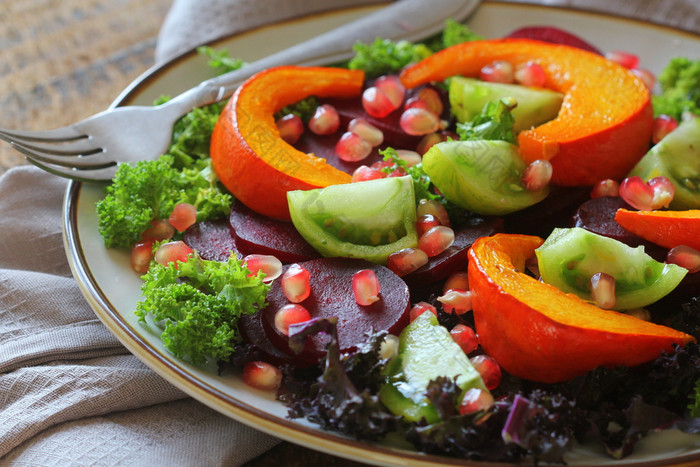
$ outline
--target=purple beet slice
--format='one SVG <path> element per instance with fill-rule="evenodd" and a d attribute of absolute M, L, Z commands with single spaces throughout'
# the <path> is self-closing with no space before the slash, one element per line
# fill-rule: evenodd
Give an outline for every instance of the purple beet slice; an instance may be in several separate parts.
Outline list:
<path fill-rule="evenodd" d="M 244 341 L 256 347 L 264 357 L 266 362 L 278 365 L 284 363 L 295 363 L 294 358 L 287 353 L 281 351 L 269 340 L 265 331 L 262 321 L 262 314 L 259 312 L 252 315 L 242 315 L 238 321 L 238 326 Z"/>
<path fill-rule="evenodd" d="M 240 259 L 241 256 L 234 236 L 230 229 L 228 221 L 224 219 L 218 220 L 206 221 L 195 224 L 185 231 L 183 237 L 183 241 L 191 248 L 197 251 L 202 258 L 206 260 L 222 261 L 228 261 L 232 252 L 236 253 Z"/>
<path fill-rule="evenodd" d="M 248 208 L 240 202 L 235 202 L 231 211 L 229 222 L 231 228 L 236 238 L 236 242 L 240 250 L 244 255 L 251 254 L 258 254 L 273 255 L 284 263 L 289 263 L 309 260 L 320 256 L 297 231 L 291 222 L 272 219 L 257 213 Z"/>
<path fill-rule="evenodd" d="M 409 291 L 405 282 L 386 267 L 358 259 L 334 258 L 322 258 L 299 264 L 310 272 L 311 295 L 301 303 L 309 312 L 312 318 L 338 317 L 338 335 L 341 351 L 345 352 L 352 351 L 366 341 L 366 334 L 372 331 L 387 330 L 391 333 L 397 333 L 408 324 L 410 303 Z M 281 281 L 277 280 L 272 285 L 267 298 L 268 306 L 261 311 L 263 324 L 271 342 L 281 350 L 291 355 L 295 355 L 288 346 L 288 338 L 275 329 L 274 319 L 276 311 L 283 306 L 290 303 L 282 291 Z M 356 303 L 352 288 L 352 276 L 361 269 L 372 269 L 377 276 L 381 286 L 380 300 L 369 306 L 361 306 Z M 317 335 L 307 341 L 307 348 L 297 357 L 301 362 L 317 362 L 320 357 L 324 355 L 328 340 L 326 335 Z"/>
<path fill-rule="evenodd" d="M 516 38 L 522 38 L 533 39 L 558 44 L 566 45 L 578 48 L 600 55 L 603 53 L 597 48 L 574 34 L 558 28 L 550 26 L 529 26 L 515 30 L 505 37 Z"/>

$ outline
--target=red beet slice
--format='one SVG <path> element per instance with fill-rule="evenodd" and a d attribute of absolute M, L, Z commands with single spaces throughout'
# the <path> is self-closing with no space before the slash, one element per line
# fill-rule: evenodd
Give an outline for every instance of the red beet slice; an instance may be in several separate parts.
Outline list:
<path fill-rule="evenodd" d="M 428 263 L 412 273 L 407 275 L 403 278 L 410 287 L 421 287 L 446 278 L 453 273 L 461 270 L 465 271 L 467 267 L 467 252 L 475 240 L 484 236 L 489 236 L 503 231 L 503 219 L 496 217 L 474 217 L 467 220 L 465 224 L 455 231 L 455 240 L 452 246 L 437 256 L 430 258 Z"/>
<path fill-rule="evenodd" d="M 229 222 L 235 236 L 240 252 L 244 254 L 260 254 L 273 255 L 284 263 L 289 263 L 309 260 L 320 256 L 297 231 L 292 223 L 279 220 L 272 219 L 257 213 L 248 208 L 240 202 L 235 202 L 231 211 Z"/>
<path fill-rule="evenodd" d="M 263 354 L 265 361 L 276 365 L 284 363 L 295 363 L 294 358 L 287 353 L 281 351 L 269 340 L 263 326 L 261 313 L 256 313 L 252 315 L 244 315 L 239 318 L 238 325 L 243 338 L 246 342 L 253 345 Z"/>
<path fill-rule="evenodd" d="M 222 261 L 228 261 L 232 251 L 241 257 L 235 238 L 226 219 L 201 222 L 193 225 L 184 232 L 183 241 L 191 248 L 197 251 L 202 258 L 206 260 Z"/>
<path fill-rule="evenodd" d="M 366 334 L 372 331 L 387 330 L 391 333 L 399 333 L 408 323 L 408 313 L 410 305 L 409 291 L 405 282 L 387 268 L 364 260 L 339 258 L 323 258 L 301 263 L 311 274 L 311 295 L 301 303 L 309 312 L 312 318 L 338 317 L 338 335 L 341 351 L 346 352 L 354 350 L 366 341 Z M 291 355 L 296 355 L 289 349 L 287 337 L 277 331 L 274 324 L 275 313 L 280 308 L 289 303 L 281 288 L 280 280 L 273 282 L 267 298 L 268 306 L 261 311 L 263 324 L 271 342 L 281 350 Z M 361 306 L 356 303 L 352 288 L 352 275 L 361 269 L 370 269 L 375 272 L 381 285 L 380 300 L 369 306 Z M 326 335 L 318 335 L 308 340 L 307 347 L 297 358 L 302 362 L 317 362 L 319 358 L 325 354 L 325 349 L 328 339 Z"/>
<path fill-rule="evenodd" d="M 571 33 L 555 27 L 547 26 L 530 26 L 518 29 L 510 33 L 507 37 L 516 38 L 523 38 L 539 40 L 552 43 L 566 45 L 579 48 L 596 54 L 603 55 L 599 49 L 577 36 Z"/>

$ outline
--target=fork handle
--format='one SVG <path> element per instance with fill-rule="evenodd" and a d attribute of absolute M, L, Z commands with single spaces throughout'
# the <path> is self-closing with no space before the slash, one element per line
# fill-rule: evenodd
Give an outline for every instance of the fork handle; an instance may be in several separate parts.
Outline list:
<path fill-rule="evenodd" d="M 379 37 L 392 40 L 405 39 L 411 41 L 420 40 L 435 34 L 442 30 L 448 17 L 462 22 L 477 8 L 481 0 L 440 0 L 431 5 L 423 0 L 399 0 L 392 4 L 362 18 L 249 64 L 238 70 L 226 73 L 205 81 L 172 99 L 165 105 L 178 106 L 182 115 L 197 107 L 209 104 L 230 97 L 243 82 L 256 73 L 271 67 L 292 64 L 306 66 L 323 65 L 341 62 L 354 56 L 353 46 L 358 41 Z"/>

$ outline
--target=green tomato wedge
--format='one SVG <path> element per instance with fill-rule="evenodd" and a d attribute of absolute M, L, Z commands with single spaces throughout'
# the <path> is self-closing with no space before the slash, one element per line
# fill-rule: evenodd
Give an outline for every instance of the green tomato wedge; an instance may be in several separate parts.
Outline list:
<path fill-rule="evenodd" d="M 672 291 L 686 275 L 687 270 L 677 265 L 657 262 L 644 252 L 643 246 L 633 248 L 619 241 L 593 233 L 579 227 L 565 229 L 557 228 L 536 251 L 540 274 L 543 281 L 565 292 L 574 294 L 585 300 L 593 301 L 589 287 L 590 277 L 597 273 L 605 273 L 615 278 L 616 302 L 614 310 L 628 310 L 646 306 L 657 301 Z"/>
<path fill-rule="evenodd" d="M 502 215 L 518 211 L 535 204 L 544 199 L 550 193 L 548 188 L 535 192 L 527 190 L 520 179 L 527 165 L 520 156 L 517 146 L 504 141 L 492 140 L 471 140 L 469 141 L 450 141 L 439 143 L 431 147 L 423 157 L 422 164 L 424 170 L 434 184 L 446 198 L 461 207 L 482 215 Z"/>
<path fill-rule="evenodd" d="M 416 220 L 416 208 L 413 184 L 411 176 L 386 178 L 354 183 L 330 186 L 322 189 L 289 191 L 287 195 L 292 222 L 300 233 L 318 252 L 327 257 L 338 257 L 361 258 L 380 264 L 385 264 L 390 254 L 405 248 L 413 248 L 417 246 Z"/>
<path fill-rule="evenodd" d="M 380 400 L 394 415 L 400 415 L 411 421 L 418 421 L 424 417 L 428 423 L 434 423 L 440 420 L 437 412 L 425 395 L 429 382 L 440 377 L 454 379 L 463 392 L 471 388 L 479 388 L 487 390 L 479 373 L 472 365 L 469 359 L 445 328 L 439 324 L 434 314 L 428 311 L 420 315 L 403 330 L 399 339 L 399 355 L 390 361 L 386 369 L 388 381 L 380 390 Z"/>
<path fill-rule="evenodd" d="M 665 176 L 672 182 L 675 188 L 674 198 L 668 207 L 673 210 L 700 209 L 700 118 L 693 118 L 681 122 L 679 126 L 648 151 L 627 176 L 639 176 L 646 181 L 657 176 Z"/>

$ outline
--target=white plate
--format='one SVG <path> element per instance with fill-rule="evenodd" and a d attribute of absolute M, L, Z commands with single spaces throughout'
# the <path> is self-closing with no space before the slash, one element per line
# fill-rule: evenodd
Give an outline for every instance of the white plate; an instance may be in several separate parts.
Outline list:
<path fill-rule="evenodd" d="M 133 311 L 140 296 L 140 278 L 130 269 L 128 253 L 106 249 L 98 232 L 95 204 L 103 195 L 103 186 L 73 183 L 68 188 L 64 204 L 64 240 L 71 267 L 84 295 L 99 317 L 129 350 L 160 375 L 190 395 L 226 415 L 281 438 L 315 449 L 369 463 L 396 465 L 417 464 L 458 464 L 459 460 L 424 455 L 356 441 L 321 430 L 306 422 L 287 420 L 285 408 L 268 394 L 246 387 L 238 377 L 220 377 L 213 371 L 188 365 L 170 355 L 164 348 L 155 329 L 138 323 Z M 700 59 L 700 37 L 638 22 L 569 10 L 522 5 L 486 3 L 470 21 L 471 29 L 487 37 L 498 37 L 520 27 L 530 25 L 556 25 L 580 35 L 604 51 L 621 50 L 636 52 L 642 56 L 642 65 L 655 73 L 659 72 L 673 55 Z M 250 61 L 363 15 L 374 8 L 364 7 L 284 23 L 219 41 L 214 47 L 226 47 L 232 56 Z M 149 105 L 162 94 L 175 95 L 211 76 L 204 57 L 190 53 L 145 74 L 120 95 L 114 105 L 137 104 Z M 700 461 L 700 437 L 667 432 L 641 442 L 634 455 L 622 461 L 613 462 L 596 449 L 581 448 L 567 458 L 571 464 L 625 464 L 642 462 L 647 465 Z"/>

